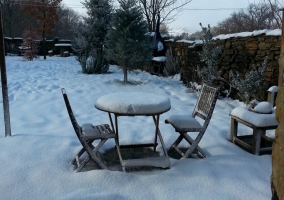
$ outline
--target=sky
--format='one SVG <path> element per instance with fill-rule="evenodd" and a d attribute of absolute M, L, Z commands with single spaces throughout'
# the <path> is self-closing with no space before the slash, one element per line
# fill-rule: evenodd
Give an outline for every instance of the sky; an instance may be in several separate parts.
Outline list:
<path fill-rule="evenodd" d="M 17 56 L 6 56 L 8 88 L 11 128 L 12 136 L 4 138 L 4 124 L 3 115 L 0 115 L 0 161 L 0 183 L 1 199 L 17 199 L 26 200 L 35 199 L 48 200 L 52 199 L 65 200 L 91 200 L 95 199 L 108 200 L 141 200 L 148 199 L 165 200 L 204 199 L 221 200 L 231 199 L 264 200 L 271 199 L 270 178 L 272 170 L 271 155 L 254 156 L 229 141 L 230 133 L 230 113 L 236 108 L 241 107 L 246 108 L 243 102 L 226 98 L 218 98 L 214 112 L 206 132 L 199 144 L 207 156 L 203 159 L 191 158 L 181 160 L 170 158 L 171 168 L 148 171 L 141 170 L 126 172 L 121 171 L 119 165 L 109 166 L 110 170 L 90 170 L 85 172 L 75 173 L 70 161 L 81 148 L 80 144 L 69 119 L 60 88 L 65 88 L 76 119 L 80 125 L 85 123 L 100 124 L 110 123 L 107 113 L 100 111 L 94 107 L 95 102 L 104 95 L 120 92 L 132 93 L 136 92 L 157 94 L 170 99 L 171 109 L 160 116 L 159 128 L 167 149 L 178 135 L 172 126 L 163 122 L 171 115 L 190 115 L 198 98 L 198 93 L 189 91 L 185 85 L 177 79 L 155 76 L 140 70 L 136 70 L 128 74 L 128 80 L 133 84 L 123 85 L 123 71 L 116 66 L 111 65 L 108 74 L 86 75 L 81 73 L 81 67 L 74 57 L 48 57 L 45 61 L 42 56 L 33 61 L 27 61 Z M 154 125 L 151 117 L 124 117 L 119 117 L 119 136 L 120 144 L 148 143 L 154 140 Z M 109 139 L 102 148 L 102 153 L 112 152 L 115 158 L 114 140 Z M 239 129 L 239 134 L 251 134 L 253 130 L 240 124 Z M 274 137 L 274 130 L 270 130 L 267 135 Z M 162 154 L 161 144 L 156 149 Z M 0 107 L 0 113 L 3 113 L 3 107 Z M 182 147 L 186 147 L 186 143 L 182 143 Z"/>
<path fill-rule="evenodd" d="M 184 10 L 177 15 L 175 21 L 168 25 L 170 33 L 174 35 L 179 34 L 186 32 L 190 34 L 201 30 L 199 23 L 202 23 L 205 27 L 209 24 L 214 27 L 217 23 L 222 21 L 227 18 L 235 11 L 237 12 L 241 9 L 246 9 L 250 3 L 258 3 L 263 0 L 193 0 L 185 6 L 184 5 Z M 63 0 L 63 4 L 74 9 L 81 13 L 84 13 L 84 10 L 78 0 Z"/>

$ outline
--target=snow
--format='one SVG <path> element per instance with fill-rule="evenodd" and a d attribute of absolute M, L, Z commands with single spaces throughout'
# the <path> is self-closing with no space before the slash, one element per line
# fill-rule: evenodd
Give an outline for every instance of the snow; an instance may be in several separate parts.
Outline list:
<path fill-rule="evenodd" d="M 212 40 L 223 40 L 231 38 L 244 37 L 248 37 L 262 35 L 262 34 L 268 36 L 281 36 L 282 32 L 282 30 L 281 29 L 277 29 L 271 30 L 263 29 L 265 30 L 257 30 L 250 32 L 243 32 L 228 34 L 224 34 L 218 35 L 212 38 Z M 203 44 L 203 42 L 204 41 L 200 40 L 191 41 L 193 40 L 188 40 L 182 39 L 184 40 L 179 40 L 176 42 L 190 43 L 194 45 L 190 45 L 189 48 L 193 48 L 198 44 Z"/>
<path fill-rule="evenodd" d="M 266 91 L 273 93 L 274 93 L 278 92 L 279 88 L 278 86 L 272 86 Z"/>
<path fill-rule="evenodd" d="M 189 115 L 171 115 L 167 120 L 168 122 L 172 124 L 176 127 L 183 128 L 181 129 L 192 128 L 202 128 L 202 125 L 194 118 Z"/>
<path fill-rule="evenodd" d="M 162 51 L 164 48 L 164 47 L 163 43 L 159 41 L 157 45 L 158 46 L 157 49 L 158 51 Z"/>
<path fill-rule="evenodd" d="M 167 57 L 165 56 L 160 56 L 156 57 L 153 57 L 152 59 L 153 61 L 162 62 L 166 62 Z"/>
<path fill-rule="evenodd" d="M 26 61 L 21 57 L 6 57 L 12 137 L 4 138 L 4 119 L 0 114 L 0 124 L 2 132 L 0 136 L 0 180 L 1 199 L 19 199 L 23 200 L 36 199 L 48 200 L 53 199 L 119 199 L 175 199 L 179 200 L 188 199 L 252 199 L 265 200 L 271 198 L 270 181 L 271 169 L 271 155 L 255 156 L 229 142 L 230 126 L 230 114 L 233 109 L 245 104 L 236 100 L 224 99 L 218 99 L 212 118 L 206 132 L 199 145 L 205 152 L 207 157 L 203 159 L 190 158 L 181 160 L 171 159 L 171 168 L 167 170 L 140 171 L 127 173 L 121 171 L 93 170 L 87 172 L 75 173 L 70 161 L 81 147 L 72 126 L 66 110 L 60 88 L 65 87 L 74 113 L 79 124 L 89 123 L 96 124 L 109 123 L 108 115 L 94 107 L 96 100 L 105 95 L 120 92 L 141 92 L 152 93 L 170 98 L 171 109 L 160 116 L 160 130 L 167 149 L 178 136 L 172 126 L 165 124 L 164 120 L 170 116 L 179 114 L 190 115 L 198 97 L 198 93 L 187 93 L 187 88 L 179 81 L 169 78 L 153 76 L 143 71 L 136 70 L 127 75 L 132 84 L 125 85 L 121 83 L 123 76 L 123 71 L 114 66 L 110 66 L 109 74 L 91 75 L 85 75 L 81 73 L 81 67 L 74 57 L 48 57 L 45 61 L 42 57 L 33 61 Z M 154 126 L 151 117 L 119 117 L 120 144 L 144 142 L 151 142 L 154 136 Z M 101 150 L 106 150 L 114 147 L 114 140 L 108 140 Z M 251 129 L 240 124 L 241 132 L 253 133 Z M 4 108 L 0 107 L 1 114 Z M 161 144 L 158 149 L 161 153 Z"/>
<path fill-rule="evenodd" d="M 259 103 L 254 107 L 254 111 L 256 111 L 256 112 L 264 114 L 268 114 L 272 113 L 272 109 L 273 109 L 271 104 L 269 103 L 271 102 L 268 102 L 264 101 Z"/>
<path fill-rule="evenodd" d="M 108 111 L 114 113 L 135 115 L 139 115 L 144 114 L 148 115 L 160 113 L 163 113 L 169 110 L 171 106 L 169 98 L 165 96 L 155 94 L 143 92 L 120 92 L 118 93 L 112 93 L 101 97 L 96 101 L 95 106 L 97 108 L 104 111 Z"/>
<path fill-rule="evenodd" d="M 254 112 L 248 110 L 248 107 L 241 106 L 232 110 L 230 114 L 237 117 L 258 127 L 277 126 L 278 124 L 278 123 L 275 116 L 275 111 L 276 110 L 272 109 L 272 113 L 268 114 L 262 114 Z M 260 105 L 259 111 L 263 110 L 264 105 Z M 262 103 L 260 102 L 254 109 L 260 104 Z M 271 104 L 270 106 L 272 107 Z M 266 105 L 265 106 L 266 108 Z"/>
<path fill-rule="evenodd" d="M 73 45 L 66 43 L 57 43 L 59 44 L 55 44 L 55 46 L 64 47 L 64 46 L 67 47 L 68 45 L 68 47 Z"/>

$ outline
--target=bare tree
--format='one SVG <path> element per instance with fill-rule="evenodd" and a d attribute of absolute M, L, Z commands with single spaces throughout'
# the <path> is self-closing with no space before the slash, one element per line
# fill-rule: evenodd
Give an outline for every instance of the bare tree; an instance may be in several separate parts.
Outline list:
<path fill-rule="evenodd" d="M 146 19 L 148 24 L 148 28 L 149 32 L 155 31 L 156 25 L 156 20 L 159 12 L 161 17 L 160 19 L 160 23 L 166 23 L 173 21 L 176 14 L 182 10 L 183 9 L 181 8 L 193 0 L 140 0 L 138 1 L 143 11 L 143 13 Z"/>
<path fill-rule="evenodd" d="M 263 0 L 266 2 L 270 5 L 271 9 L 274 14 L 274 18 L 277 24 L 278 28 L 281 28 L 282 20 L 281 12 L 279 12 L 279 8 L 280 9 L 284 8 L 283 5 L 284 5 L 283 0 L 281 1 L 277 0 L 273 0 L 275 1 L 273 3 L 272 0 Z"/>
<path fill-rule="evenodd" d="M 167 34 L 168 36 L 169 32 L 169 29 L 167 25 L 168 24 L 163 23 L 161 24 L 160 25 L 160 33 L 163 34 Z"/>
<path fill-rule="evenodd" d="M 38 31 L 42 33 L 43 47 L 43 51 L 44 59 L 46 59 L 46 44 L 45 40 L 46 34 L 52 33 L 53 29 L 54 31 L 55 22 L 59 20 L 58 19 L 57 10 L 62 0 L 27 0 L 26 2 L 25 0 L 24 10 L 29 16 L 37 21 L 38 25 Z"/>
<path fill-rule="evenodd" d="M 241 11 L 232 13 L 230 17 L 219 23 L 214 27 L 212 31 L 214 35 L 223 34 L 234 33 L 238 32 L 251 31 L 265 29 L 272 29 L 279 28 L 279 26 L 275 18 L 275 5 L 270 6 L 270 5 L 263 2 L 262 3 L 256 4 L 249 4 L 248 8 L 244 10 L 243 8 Z"/>
<path fill-rule="evenodd" d="M 21 36 L 23 32 L 26 27 L 31 25 L 34 24 L 34 21 L 22 11 L 22 3 L 16 0 L 5 0 L 3 3 L 2 7 L 3 23 L 3 28 L 4 36 L 11 37 L 17 37 Z"/>
<path fill-rule="evenodd" d="M 81 16 L 77 12 L 70 8 L 68 8 L 64 6 L 60 6 L 57 13 L 58 15 L 58 20 L 55 24 L 55 26 L 53 34 L 55 36 L 64 39 L 71 39 L 75 36 L 75 32 L 78 28 L 79 24 L 82 23 L 83 20 Z"/>

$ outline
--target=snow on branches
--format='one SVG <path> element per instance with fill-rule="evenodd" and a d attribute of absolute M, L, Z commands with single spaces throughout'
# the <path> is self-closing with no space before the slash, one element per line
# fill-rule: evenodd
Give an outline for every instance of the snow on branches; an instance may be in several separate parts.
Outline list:
<path fill-rule="evenodd" d="M 263 81 L 265 70 L 266 72 L 267 57 L 266 57 L 261 66 L 256 67 L 255 65 L 252 66 L 253 68 L 249 73 L 244 76 L 246 77 L 241 77 L 241 76 L 238 71 L 234 74 L 231 69 L 229 73 L 230 82 L 231 86 L 239 91 L 238 95 L 239 95 L 242 100 L 247 104 L 248 104 L 253 94 L 258 95 L 256 94 L 260 89 Z"/>
<path fill-rule="evenodd" d="M 201 53 L 199 55 L 202 62 L 206 65 L 203 67 L 198 66 L 197 69 L 197 73 L 200 78 L 201 78 L 203 83 L 210 85 L 212 85 L 214 80 L 220 78 L 220 74 L 218 70 L 217 69 L 217 59 L 218 55 L 222 52 L 220 47 L 215 47 L 213 46 L 213 42 L 212 40 L 213 36 L 210 30 L 210 26 L 209 24 L 207 28 L 202 26 L 201 22 L 200 24 L 201 28 L 202 28 L 203 40 L 203 45 Z"/>

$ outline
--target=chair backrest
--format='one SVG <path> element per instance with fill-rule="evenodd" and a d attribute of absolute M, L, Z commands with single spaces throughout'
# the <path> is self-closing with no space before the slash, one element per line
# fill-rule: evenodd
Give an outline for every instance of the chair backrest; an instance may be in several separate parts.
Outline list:
<path fill-rule="evenodd" d="M 218 96 L 219 92 L 219 88 L 217 88 L 211 87 L 205 84 L 203 84 L 200 94 L 194 109 L 192 115 L 193 117 L 197 116 L 205 120 L 204 125 L 205 126 L 207 126 L 212 116 L 215 106 Z"/>
<path fill-rule="evenodd" d="M 79 140 L 82 138 L 80 138 L 81 132 L 81 128 L 77 122 L 77 121 L 74 115 L 68 99 L 68 97 L 64 88 L 60 89 L 62 90 L 62 92 L 64 100 L 69 116 L 74 129 Z"/>

